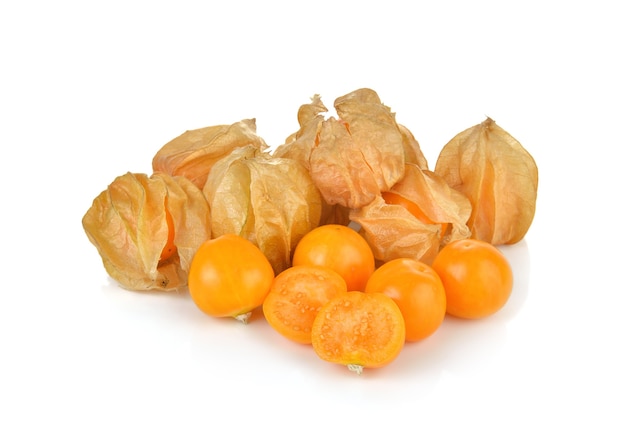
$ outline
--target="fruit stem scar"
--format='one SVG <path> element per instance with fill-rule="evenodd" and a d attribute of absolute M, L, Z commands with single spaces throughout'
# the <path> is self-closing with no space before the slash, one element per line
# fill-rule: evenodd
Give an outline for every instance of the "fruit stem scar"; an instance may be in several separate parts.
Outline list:
<path fill-rule="evenodd" d="M 235 319 L 243 323 L 244 324 L 248 324 L 249 319 L 251 316 L 252 312 L 245 312 L 247 313 L 240 314 L 235 316 Z"/>
<path fill-rule="evenodd" d="M 363 371 L 363 367 L 362 365 L 352 364 L 348 364 L 347 366 L 348 370 L 349 370 L 356 373 L 357 375 L 361 375 Z"/>

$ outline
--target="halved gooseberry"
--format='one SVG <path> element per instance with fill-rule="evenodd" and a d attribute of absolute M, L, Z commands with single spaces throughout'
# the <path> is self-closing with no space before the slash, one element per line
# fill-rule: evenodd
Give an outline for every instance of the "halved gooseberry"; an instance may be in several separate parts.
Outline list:
<path fill-rule="evenodd" d="M 382 293 L 366 293 L 359 291 L 349 291 L 334 298 L 324 305 L 319 311 L 313 323 L 311 334 L 313 349 L 322 360 L 347 366 L 351 370 L 360 374 L 365 368 L 377 368 L 385 366 L 392 362 L 399 354 L 404 345 L 406 335 L 404 319 L 398 306 L 391 298 Z"/>
<path fill-rule="evenodd" d="M 269 292 L 263 303 L 263 312 L 267 321 L 275 330 L 288 339 L 300 343 L 311 344 L 311 330 L 313 322 L 319 310 L 323 305 L 336 296 L 347 291 L 346 281 L 336 272 L 326 267 L 306 265 L 301 265 L 288 268 L 275 277 Z"/>

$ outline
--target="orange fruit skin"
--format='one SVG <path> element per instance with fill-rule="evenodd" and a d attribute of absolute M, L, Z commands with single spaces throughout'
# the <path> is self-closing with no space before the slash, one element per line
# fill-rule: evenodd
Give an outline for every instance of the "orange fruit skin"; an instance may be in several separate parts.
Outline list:
<path fill-rule="evenodd" d="M 188 286 L 192 299 L 199 308 L 208 315 L 216 317 L 234 317 L 251 311 L 255 308 L 261 306 L 271 286 L 275 275 L 272 267 L 269 261 L 258 247 L 244 237 L 228 234 L 204 242 L 198 249 L 191 262 L 188 278 Z"/>
<path fill-rule="evenodd" d="M 375 259 L 371 248 L 363 237 L 353 229 L 345 225 L 327 224 L 313 229 L 303 236 L 295 248 L 292 260 L 292 265 L 315 265 L 327 267 L 334 270 L 342 276 L 346 282 L 349 291 L 364 290 L 366 283 L 375 268 Z"/>
<path fill-rule="evenodd" d="M 392 299 L 381 293 L 366 293 L 358 291 L 349 291 L 332 299 L 320 309 L 313 323 L 311 335 L 313 348 L 319 358 L 329 362 L 349 366 L 359 366 L 363 368 L 379 368 L 389 364 L 400 354 L 405 342 L 405 323 L 400 309 Z"/>
<path fill-rule="evenodd" d="M 270 326 L 283 336 L 295 342 L 305 344 L 311 344 L 311 331 L 313 322 L 320 308 L 326 303 L 336 296 L 347 291 L 345 280 L 336 272 L 331 269 L 318 266 L 300 265 L 288 268 L 276 276 L 263 304 L 263 313 Z"/>
<path fill-rule="evenodd" d="M 443 284 L 439 276 L 433 268 L 418 260 L 407 258 L 398 258 L 381 265 L 372 275 L 368 281 L 365 292 L 377 292 L 384 293 L 395 301 L 402 312 L 406 327 L 406 340 L 411 342 L 421 340 L 433 334 L 441 326 L 446 314 L 446 296 Z"/>
<path fill-rule="evenodd" d="M 446 293 L 447 303 L 447 313 L 460 318 L 475 319 L 487 317 L 499 311 L 507 302 L 512 291 L 513 283 L 513 275 L 511 267 L 505 256 L 493 245 L 484 241 L 473 239 L 462 239 L 450 243 L 442 248 L 434 260 L 432 266 L 441 278 Z"/>

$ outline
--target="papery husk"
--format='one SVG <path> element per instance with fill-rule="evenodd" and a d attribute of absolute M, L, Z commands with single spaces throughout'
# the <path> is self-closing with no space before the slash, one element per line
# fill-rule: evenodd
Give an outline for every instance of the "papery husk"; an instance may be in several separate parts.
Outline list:
<path fill-rule="evenodd" d="M 318 94 L 312 98 L 312 102 L 301 106 L 298 111 L 298 121 L 302 127 L 296 132 L 288 136 L 284 143 L 277 146 L 272 155 L 277 158 L 288 158 L 298 162 L 310 173 L 310 155 L 318 141 L 318 134 L 325 119 L 323 114 L 329 111 L 323 104 Z M 346 225 L 350 222 L 349 217 L 349 208 L 336 204 L 331 205 L 322 197 L 321 199 L 322 209 L 320 221 L 320 225 L 331 224 L 339 224 Z"/>
<path fill-rule="evenodd" d="M 286 139 L 285 143 L 274 151 L 274 156 L 292 158 L 302 162 L 309 171 L 325 202 L 330 205 L 338 204 L 348 208 L 359 208 L 369 203 L 383 191 L 387 190 L 401 178 L 404 172 L 405 157 L 403 135 L 395 120 L 395 114 L 386 106 L 382 104 L 375 91 L 365 88 L 349 93 L 336 99 L 334 105 L 339 119 L 332 117 L 325 119 L 322 114 L 327 111 L 318 94 L 313 98 L 311 104 L 299 108 L 298 118 L 301 129 Z"/>
<path fill-rule="evenodd" d="M 185 176 L 199 188 L 203 189 L 208 173 L 215 162 L 227 155 L 236 147 L 252 145 L 261 150 L 270 148 L 263 139 L 256 134 L 256 119 L 245 119 L 229 125 L 216 125 L 187 131 L 164 145 L 154 156 L 152 162 L 153 171 L 166 173 L 175 176 Z"/>
<path fill-rule="evenodd" d="M 397 194 L 414 203 L 432 223 L 443 224 L 448 224 L 445 234 L 440 235 L 441 246 L 453 241 L 470 237 L 471 232 L 466 223 L 471 214 L 472 208 L 470 201 L 464 194 L 450 187 L 444 179 L 433 172 L 425 169 L 421 169 L 417 164 L 406 164 L 404 177 L 391 188 L 389 192 Z"/>
<path fill-rule="evenodd" d="M 371 203 L 359 209 L 353 209 L 350 213 L 350 219 L 359 226 L 359 232 L 366 240 L 371 247 L 378 264 L 384 263 L 394 259 L 403 257 L 412 258 L 431 264 L 440 248 L 440 240 L 441 226 L 437 224 L 426 224 L 415 217 L 406 209 L 399 205 L 387 204 L 381 196 L 377 196 Z"/>
<path fill-rule="evenodd" d="M 320 225 L 333 224 L 337 224 L 347 226 L 350 222 L 349 213 L 350 215 L 350 209 L 344 206 L 336 204 L 332 205 L 327 204 L 322 197 L 322 212 L 320 221 Z"/>
<path fill-rule="evenodd" d="M 419 143 L 410 130 L 405 125 L 398 124 L 398 127 L 402 135 L 405 163 L 417 165 L 421 169 L 428 169 L 428 162 L 420 147 Z"/>
<path fill-rule="evenodd" d="M 458 134 L 442 148 L 436 164 L 435 172 L 446 180 L 450 186 L 466 195 L 472 204 L 472 213 L 467 223 L 474 238 L 486 241 L 494 245 L 511 244 L 518 242 L 525 236 L 533 220 L 535 211 L 538 185 L 538 169 L 533 158 L 516 139 L 495 123 L 490 117 L 484 121 Z"/>
<path fill-rule="evenodd" d="M 298 121 L 301 126 L 298 131 L 288 136 L 284 143 L 277 146 L 272 155 L 277 158 L 288 158 L 298 162 L 310 173 L 310 161 L 311 153 L 315 147 L 318 141 L 318 134 L 324 120 L 323 114 L 328 112 L 319 95 L 315 95 L 312 99 L 311 103 L 300 106 L 298 110 Z M 348 207 L 337 204 L 330 205 L 322 196 L 321 200 L 322 206 L 322 211 L 320 221 L 320 225 L 333 224 L 348 225 L 350 223 Z"/>
<path fill-rule="evenodd" d="M 287 158 L 276 158 L 251 146 L 236 149 L 230 154 L 215 164 L 210 173 L 203 191 L 211 207 L 211 224 L 213 236 L 218 237 L 225 234 L 236 234 L 246 238 L 258 246 L 271 263 L 277 274 L 291 265 L 291 257 L 296 245 L 305 234 L 320 224 L 322 206 L 320 194 L 307 171 L 298 161 Z"/>
<path fill-rule="evenodd" d="M 145 174 L 129 172 L 118 177 L 102 192 L 95 199 L 82 220 L 83 227 L 90 241 L 97 249 L 107 273 L 123 287 L 130 290 L 172 290 L 185 286 L 190 263 L 195 252 L 202 243 L 211 237 L 209 206 L 200 189 L 183 177 L 173 177 L 159 172 L 149 177 Z M 178 251 L 166 260 L 160 262 L 161 253 L 168 239 L 169 230 L 166 218 L 166 209 L 170 213 L 174 227 L 174 242 Z"/>
<path fill-rule="evenodd" d="M 290 158 L 296 160 L 302 164 L 306 169 L 310 171 L 310 157 L 311 153 L 315 148 L 318 142 L 318 134 L 325 119 L 324 114 L 329 111 L 322 102 L 320 95 L 315 95 L 309 104 L 304 104 L 299 107 L 297 116 L 300 129 L 294 133 L 288 136 L 283 144 L 277 146 L 273 152 L 273 157 Z"/>

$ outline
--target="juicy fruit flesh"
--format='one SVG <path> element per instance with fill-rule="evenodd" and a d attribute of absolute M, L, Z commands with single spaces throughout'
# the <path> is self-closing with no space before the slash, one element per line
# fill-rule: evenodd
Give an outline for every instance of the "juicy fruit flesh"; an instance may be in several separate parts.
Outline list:
<path fill-rule="evenodd" d="M 284 271 L 275 278 L 270 291 L 263 304 L 263 311 L 267 321 L 277 331 L 284 336 L 296 342 L 307 344 L 311 344 L 311 328 L 314 320 L 320 308 L 338 294 L 347 291 L 345 280 L 336 272 L 328 268 L 302 265 L 304 266 L 295 266 Z"/>
<path fill-rule="evenodd" d="M 335 298 L 321 309 L 314 323 L 312 335 L 314 348 L 319 357 L 324 360 L 345 365 L 358 365 L 368 368 L 382 367 L 392 361 L 398 355 L 404 344 L 405 338 L 405 325 L 398 307 L 391 299 L 380 293 L 365 293 L 354 291 L 348 293 L 342 297 Z"/>

